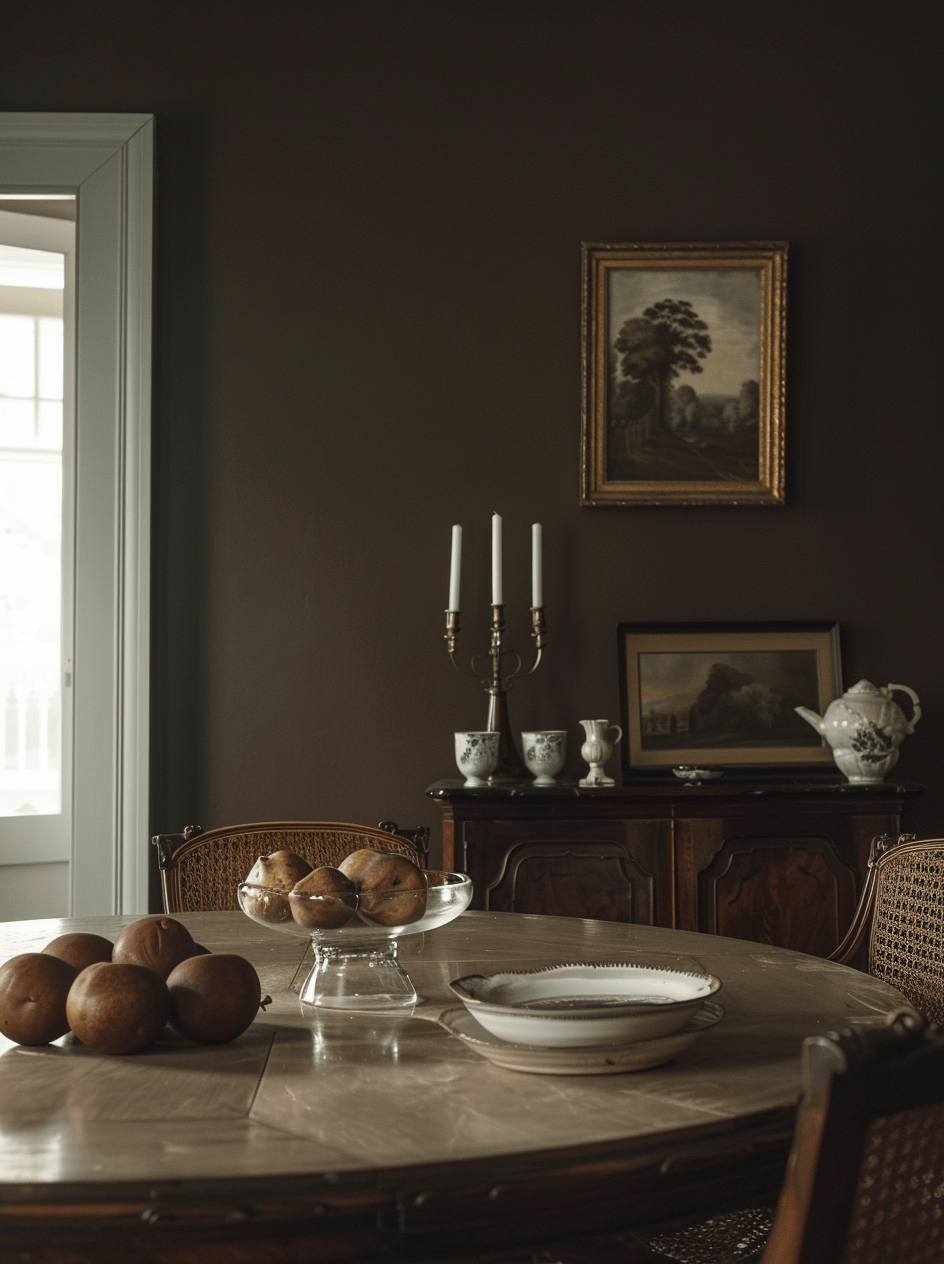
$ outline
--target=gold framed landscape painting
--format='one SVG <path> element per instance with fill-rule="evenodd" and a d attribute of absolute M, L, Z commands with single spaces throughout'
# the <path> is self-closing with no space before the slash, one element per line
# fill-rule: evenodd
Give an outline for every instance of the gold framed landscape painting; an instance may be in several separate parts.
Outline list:
<path fill-rule="evenodd" d="M 582 272 L 583 404 L 581 503 L 587 506 L 753 504 L 784 504 L 784 380 L 787 242 L 736 242 L 732 243 L 584 244 Z"/>

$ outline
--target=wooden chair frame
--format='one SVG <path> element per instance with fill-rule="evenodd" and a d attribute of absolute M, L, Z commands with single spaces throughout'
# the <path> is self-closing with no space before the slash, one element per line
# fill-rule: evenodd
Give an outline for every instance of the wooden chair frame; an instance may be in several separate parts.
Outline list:
<path fill-rule="evenodd" d="M 236 890 L 259 855 L 282 849 L 294 851 L 314 866 L 339 863 L 349 852 L 362 848 L 404 854 L 425 869 L 428 859 L 429 827 L 401 831 L 395 822 L 385 821 L 376 827 L 336 821 L 276 821 L 225 826 L 204 832 L 200 826 L 187 826 L 181 833 L 156 835 L 150 840 L 157 850 L 165 913 L 175 913 L 204 910 L 209 906 L 206 899 L 196 903 L 188 891 L 188 878 L 199 875 L 207 858 L 213 856 L 219 865 L 210 882 L 200 884 L 213 892 L 211 909 L 237 909 Z"/>

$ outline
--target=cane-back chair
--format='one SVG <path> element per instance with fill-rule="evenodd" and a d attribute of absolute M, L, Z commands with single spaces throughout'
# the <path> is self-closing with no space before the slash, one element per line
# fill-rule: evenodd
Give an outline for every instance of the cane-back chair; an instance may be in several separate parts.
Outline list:
<path fill-rule="evenodd" d="M 902 992 L 919 1012 L 933 1022 L 944 1023 L 944 838 L 920 839 L 907 833 L 894 840 L 884 834 L 873 840 L 868 873 L 860 902 L 847 935 L 830 958 L 846 964 L 854 962 L 868 938 L 867 970 Z"/>
<path fill-rule="evenodd" d="M 944 1034 L 909 1010 L 890 1015 L 885 1026 L 849 1028 L 804 1040 L 802 1056 L 804 1086 L 785 1177 L 776 1210 L 757 1208 L 728 1210 L 696 1223 L 679 1223 L 553 1244 L 551 1258 L 565 1264 L 641 1264 L 645 1261 L 696 1264 L 940 1264 L 944 1252 Z"/>
<path fill-rule="evenodd" d="M 165 912 L 172 913 L 237 909 L 236 888 L 246 877 L 258 857 L 283 849 L 297 854 L 314 867 L 339 864 L 351 852 L 364 848 L 405 855 L 424 868 L 428 853 L 429 827 L 401 831 L 394 822 L 383 822 L 377 827 L 341 822 L 316 822 L 278 821 L 226 826 L 204 832 L 199 826 L 187 826 L 181 834 L 161 834 L 151 839 L 157 849 Z"/>

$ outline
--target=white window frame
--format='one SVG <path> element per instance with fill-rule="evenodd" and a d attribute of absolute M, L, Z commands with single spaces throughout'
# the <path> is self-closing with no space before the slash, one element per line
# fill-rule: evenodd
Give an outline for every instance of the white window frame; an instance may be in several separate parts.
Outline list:
<path fill-rule="evenodd" d="M 70 193 L 77 197 L 75 320 L 75 502 L 72 844 L 70 864 L 70 911 L 75 917 L 148 911 L 148 858 L 151 448 L 150 433 L 153 153 L 154 119 L 150 114 L 0 113 L 0 193 Z"/>

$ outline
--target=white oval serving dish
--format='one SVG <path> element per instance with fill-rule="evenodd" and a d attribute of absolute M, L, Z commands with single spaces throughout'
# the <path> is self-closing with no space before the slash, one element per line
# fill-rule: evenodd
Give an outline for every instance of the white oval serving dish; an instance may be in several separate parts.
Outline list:
<path fill-rule="evenodd" d="M 652 1040 L 682 1029 L 706 1001 L 719 993 L 722 981 L 710 974 L 645 965 L 627 964 L 575 963 L 528 971 L 466 976 L 448 984 L 453 993 L 484 1028 L 506 1042 L 549 1047 L 574 1047 Z"/>
<path fill-rule="evenodd" d="M 455 1006 L 438 1018 L 441 1025 L 470 1049 L 501 1068 L 530 1073 L 564 1075 L 601 1075 L 642 1071 L 664 1065 L 679 1056 L 724 1017 L 723 1007 L 709 1000 L 683 1028 L 669 1035 L 650 1040 L 608 1045 L 596 1045 L 578 1048 L 528 1045 L 503 1041 L 482 1027 L 465 1007 Z"/>

